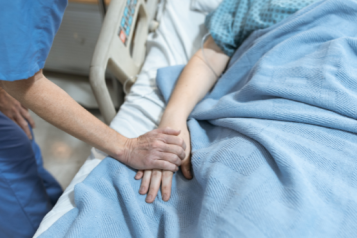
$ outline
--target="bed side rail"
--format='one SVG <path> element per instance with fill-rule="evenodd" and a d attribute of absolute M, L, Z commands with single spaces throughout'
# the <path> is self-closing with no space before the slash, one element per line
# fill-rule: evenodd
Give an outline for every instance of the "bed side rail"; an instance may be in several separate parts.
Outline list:
<path fill-rule="evenodd" d="M 112 0 L 108 8 L 95 49 L 90 68 L 90 83 L 102 114 L 106 123 L 109 124 L 116 114 L 114 105 L 111 99 L 105 80 L 106 69 L 108 68 L 113 75 L 123 84 L 125 83 L 129 87 L 134 83 L 137 75 L 144 61 L 146 49 L 146 40 L 150 25 L 155 15 L 158 2 L 158 0 Z"/>

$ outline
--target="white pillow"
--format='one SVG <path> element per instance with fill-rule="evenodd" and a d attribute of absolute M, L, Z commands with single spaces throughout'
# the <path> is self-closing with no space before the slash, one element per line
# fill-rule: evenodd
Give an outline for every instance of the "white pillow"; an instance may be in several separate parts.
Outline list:
<path fill-rule="evenodd" d="M 217 8 L 219 5 L 223 0 L 191 0 L 191 10 L 192 10 L 204 13 L 209 13 Z"/>

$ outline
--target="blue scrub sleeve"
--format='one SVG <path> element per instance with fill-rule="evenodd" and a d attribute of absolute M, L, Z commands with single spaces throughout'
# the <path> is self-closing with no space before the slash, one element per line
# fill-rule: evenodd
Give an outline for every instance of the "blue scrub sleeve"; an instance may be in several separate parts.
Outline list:
<path fill-rule="evenodd" d="M 8 0 L 6 1 L 0 1 L 0 80 L 11 81 L 26 79 L 30 77 L 43 68 L 53 42 L 54 37 L 61 23 L 64 11 L 67 5 L 67 0 Z"/>
<path fill-rule="evenodd" d="M 231 57 L 243 42 L 253 31 L 269 27 L 277 23 L 306 6 L 320 0 L 223 0 L 217 9 L 209 14 L 205 20 L 205 24 L 215 42 L 222 50 L 225 54 Z"/>

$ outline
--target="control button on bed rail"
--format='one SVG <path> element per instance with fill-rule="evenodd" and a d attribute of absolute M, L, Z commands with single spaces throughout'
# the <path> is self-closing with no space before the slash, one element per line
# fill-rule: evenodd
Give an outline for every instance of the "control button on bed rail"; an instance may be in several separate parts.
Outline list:
<path fill-rule="evenodd" d="M 121 30 L 119 36 L 119 37 L 124 44 L 126 43 L 126 36 L 123 30 Z"/>

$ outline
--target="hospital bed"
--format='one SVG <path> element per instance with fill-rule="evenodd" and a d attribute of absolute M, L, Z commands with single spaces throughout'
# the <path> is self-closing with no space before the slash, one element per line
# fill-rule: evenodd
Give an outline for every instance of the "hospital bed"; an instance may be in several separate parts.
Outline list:
<path fill-rule="evenodd" d="M 123 135 L 129 138 L 137 137 L 157 127 L 165 105 L 156 87 L 156 72 L 158 68 L 174 65 L 186 64 L 189 58 L 199 49 L 202 37 L 207 33 L 204 24 L 205 13 L 191 10 L 192 9 L 207 11 L 207 3 L 214 7 L 221 1 L 217 0 L 205 1 L 183 0 L 160 1 L 154 0 L 112 0 L 108 9 L 92 61 L 90 79 L 93 90 L 106 123 L 110 123 L 111 127 Z M 34 237 L 37 237 L 45 231 L 62 216 L 74 207 L 74 186 L 83 181 L 88 175 L 107 155 L 93 147 L 91 154 L 62 195 L 55 206 L 44 218 Z M 117 115 L 105 84 L 106 68 L 124 85 L 124 89 L 128 92 L 125 100 Z M 125 18 L 125 11 L 132 10 L 131 15 Z M 132 17 L 131 24 L 124 22 Z M 132 4 L 129 8 L 127 4 Z"/>

